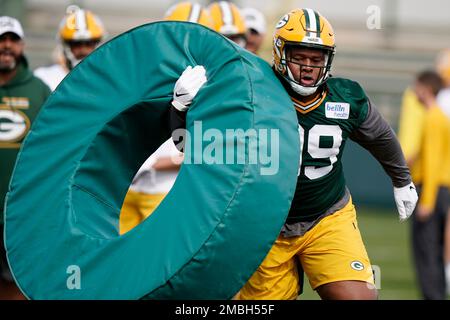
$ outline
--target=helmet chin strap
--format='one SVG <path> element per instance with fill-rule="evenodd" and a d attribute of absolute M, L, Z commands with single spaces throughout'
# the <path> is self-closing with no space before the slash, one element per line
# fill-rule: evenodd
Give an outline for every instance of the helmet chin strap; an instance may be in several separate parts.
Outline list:
<path fill-rule="evenodd" d="M 317 91 L 318 87 L 305 87 L 291 81 L 289 81 L 289 83 L 292 89 L 297 93 L 303 96 L 308 96 L 315 93 Z"/>
<path fill-rule="evenodd" d="M 294 78 L 288 66 L 286 66 L 287 68 L 288 75 L 287 79 L 292 89 L 297 93 L 303 96 L 308 96 L 315 93 L 317 91 L 318 87 L 319 86 L 307 87 L 303 86 L 293 81 Z"/>
<path fill-rule="evenodd" d="M 325 71 L 320 80 L 318 81 L 317 82 L 316 86 L 306 87 L 301 85 L 295 81 L 294 82 L 294 77 L 288 65 L 286 63 L 286 69 L 288 74 L 287 77 L 285 77 L 288 81 L 291 87 L 294 91 L 302 96 L 308 96 L 314 94 L 317 90 L 320 85 L 325 81 L 328 76 L 328 71 Z M 327 65 L 328 61 L 328 56 L 329 55 L 325 56 L 325 65 Z"/>

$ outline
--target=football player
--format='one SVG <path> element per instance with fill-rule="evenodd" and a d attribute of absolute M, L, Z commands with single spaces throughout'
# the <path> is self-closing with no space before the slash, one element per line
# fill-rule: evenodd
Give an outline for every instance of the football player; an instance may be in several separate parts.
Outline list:
<path fill-rule="evenodd" d="M 158 206 L 170 190 L 175 182 L 180 166 L 183 160 L 183 155 L 178 150 L 170 138 L 156 151 L 151 155 L 141 167 L 135 176 L 129 189 L 125 197 L 121 211 L 119 222 L 119 233 L 124 234 L 132 229 L 147 218 Z M 167 10 L 164 16 L 164 20 L 173 21 L 186 21 L 200 24 L 213 29 L 213 24 L 208 12 L 200 5 L 196 3 L 185 1 L 174 5 Z"/>
<path fill-rule="evenodd" d="M 417 200 L 417 193 L 397 139 L 393 131 L 379 113 L 358 83 L 347 79 L 329 77 L 335 51 L 335 36 L 331 24 L 321 14 L 311 9 L 295 9 L 282 17 L 276 26 L 273 42 L 273 70 L 292 99 L 292 107 L 296 108 L 302 149 L 302 161 L 297 186 L 288 217 L 277 240 L 261 265 L 237 295 L 237 299 L 296 299 L 300 292 L 299 269 L 304 270 L 313 289 L 317 291 L 322 299 L 376 299 L 377 295 L 370 261 L 360 233 L 350 192 L 346 186 L 341 159 L 346 141 L 350 138 L 368 150 L 378 160 L 392 180 L 395 200 L 401 221 L 406 220 L 414 210 Z M 196 66 L 185 70 L 175 85 L 172 105 L 176 109 L 175 113 L 186 111 L 196 94 L 207 80 L 203 66 Z M 179 98 L 177 92 L 189 93 Z"/>
<path fill-rule="evenodd" d="M 203 8 L 200 4 L 186 1 L 174 5 L 168 9 L 164 16 L 164 20 L 175 21 L 184 21 L 196 23 L 203 25 L 212 29 L 214 29 L 213 22 L 207 10 Z"/>
<path fill-rule="evenodd" d="M 34 74 L 41 79 L 54 91 L 57 86 L 63 79 L 77 64 L 97 47 L 105 36 L 105 30 L 101 21 L 98 16 L 88 10 L 81 9 L 75 5 L 70 5 L 66 10 L 66 16 L 62 19 L 57 36 L 62 46 L 62 53 L 56 58 L 60 61 L 53 65 L 46 67 L 41 67 L 35 70 Z"/>
<path fill-rule="evenodd" d="M 209 13 L 213 22 L 214 30 L 220 33 L 240 46 L 245 47 L 247 43 L 247 28 L 243 17 L 238 7 L 234 4 L 230 2 L 226 1 L 219 1 L 211 4 L 208 8 Z"/>

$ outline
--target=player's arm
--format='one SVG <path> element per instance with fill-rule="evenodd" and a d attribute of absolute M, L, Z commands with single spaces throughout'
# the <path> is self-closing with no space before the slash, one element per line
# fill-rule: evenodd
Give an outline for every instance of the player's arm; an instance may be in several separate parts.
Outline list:
<path fill-rule="evenodd" d="M 203 66 L 198 66 L 198 65 L 193 68 L 190 66 L 187 67 L 176 82 L 173 93 L 173 99 L 171 103 L 171 107 L 169 119 L 172 136 L 176 147 L 181 151 L 184 149 L 185 137 L 184 131 L 186 127 L 186 114 L 193 100 L 202 86 L 207 82 L 206 71 Z"/>
<path fill-rule="evenodd" d="M 172 105 L 169 112 L 169 123 L 172 134 L 172 139 L 175 145 L 180 152 L 184 152 L 185 135 L 186 123 L 186 116 L 187 112 L 183 112 L 178 110 Z"/>
<path fill-rule="evenodd" d="M 394 196 L 401 220 L 406 220 L 412 213 L 415 207 L 417 200 L 417 195 L 414 184 L 412 182 L 410 172 L 405 160 L 402 150 L 393 130 L 383 118 L 375 107 L 368 101 L 368 109 L 366 118 L 356 130 L 351 134 L 350 138 L 369 151 L 377 160 L 382 166 L 391 179 L 394 187 Z"/>
<path fill-rule="evenodd" d="M 383 118 L 375 107 L 368 101 L 368 110 L 366 118 L 358 128 L 351 134 L 350 138 L 369 151 L 380 163 L 391 179 L 394 187 L 402 187 L 408 185 L 411 181 L 411 177 L 410 172 L 405 160 L 402 150 L 393 130 Z"/>
<path fill-rule="evenodd" d="M 153 166 L 153 169 L 160 171 L 170 171 L 177 170 L 180 168 L 181 164 L 183 161 L 183 154 L 181 153 L 178 155 L 161 157 L 157 159 Z"/>

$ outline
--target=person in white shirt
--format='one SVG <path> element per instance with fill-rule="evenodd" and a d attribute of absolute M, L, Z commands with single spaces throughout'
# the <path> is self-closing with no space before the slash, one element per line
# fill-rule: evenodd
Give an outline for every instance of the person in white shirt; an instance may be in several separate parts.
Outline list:
<path fill-rule="evenodd" d="M 161 145 L 143 164 L 135 176 L 124 200 L 121 212 L 119 223 L 120 234 L 124 234 L 132 229 L 148 217 L 156 208 L 173 186 L 177 176 L 179 168 L 183 160 L 183 154 L 179 152 L 171 138 Z"/>
<path fill-rule="evenodd" d="M 135 176 L 125 198 L 123 203 L 119 221 L 119 229 L 120 234 L 124 234 L 132 229 L 144 220 L 153 212 L 169 191 L 175 182 L 179 169 L 184 157 L 182 153 L 178 151 L 172 139 L 169 139 L 153 154 L 145 162 L 141 167 Z M 189 1 L 184 1 L 171 6 L 165 13 L 163 19 L 169 21 L 187 21 L 200 24 L 209 28 L 214 29 L 213 21 L 208 11 L 199 4 Z"/>

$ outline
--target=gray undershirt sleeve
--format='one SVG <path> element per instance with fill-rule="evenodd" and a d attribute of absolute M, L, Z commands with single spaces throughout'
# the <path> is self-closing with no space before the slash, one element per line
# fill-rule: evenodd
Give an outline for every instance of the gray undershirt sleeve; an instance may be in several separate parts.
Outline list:
<path fill-rule="evenodd" d="M 382 166 L 391 179 L 394 187 L 403 187 L 411 182 L 410 172 L 405 160 L 401 147 L 393 130 L 389 125 L 382 117 L 376 108 L 368 101 L 368 113 L 366 118 L 360 126 L 350 136 L 351 139 L 369 151 L 377 160 Z"/>

